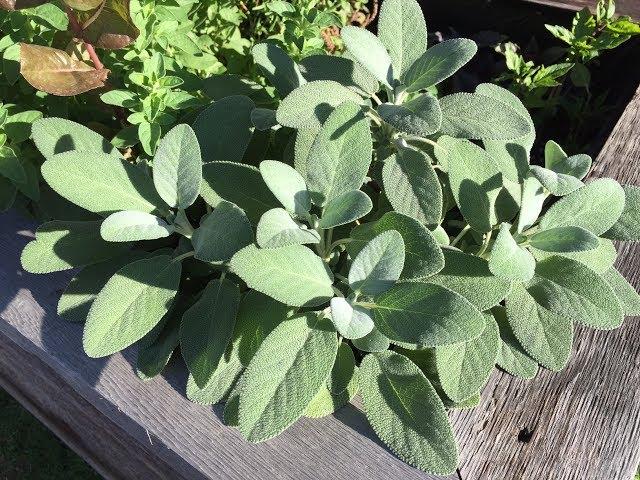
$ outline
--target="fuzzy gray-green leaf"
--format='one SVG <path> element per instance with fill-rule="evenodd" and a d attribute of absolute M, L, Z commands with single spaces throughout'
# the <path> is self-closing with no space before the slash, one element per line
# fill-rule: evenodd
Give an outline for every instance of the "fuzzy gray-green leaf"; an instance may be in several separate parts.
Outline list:
<path fill-rule="evenodd" d="M 271 85 L 275 86 L 280 98 L 284 98 L 292 91 L 306 82 L 302 76 L 298 67 L 293 60 L 289 57 L 287 53 L 274 43 L 266 42 L 255 45 L 251 50 L 252 55 L 255 62 L 260 68 L 262 72 Z"/>
<path fill-rule="evenodd" d="M 381 294 L 391 288 L 399 278 L 403 268 L 405 255 L 404 242 L 400 233 L 394 230 L 390 230 L 382 233 L 367 243 L 354 260 L 349 271 L 349 284 L 353 290 L 368 296 L 373 296 Z"/>
<path fill-rule="evenodd" d="M 304 178 L 292 167 L 282 162 L 266 160 L 260 163 L 260 172 L 265 182 L 274 195 L 285 208 L 289 212 L 300 215 L 308 213 L 311 207 L 311 199 Z"/>
<path fill-rule="evenodd" d="M 627 281 L 623 275 L 618 272 L 614 267 L 612 267 L 601 275 L 607 283 L 612 287 L 622 306 L 625 316 L 636 316 L 640 315 L 640 296 L 634 287 Z"/>
<path fill-rule="evenodd" d="M 102 223 L 100 227 L 100 234 L 103 239 L 110 242 L 126 242 L 164 238 L 172 234 L 174 230 L 173 226 L 168 224 L 162 219 L 149 213 L 134 211 L 120 211 L 109 215 Z"/>
<path fill-rule="evenodd" d="M 120 154 L 116 148 L 106 139 L 99 134 L 83 125 L 65 119 L 53 117 L 42 118 L 33 123 L 31 130 L 33 140 L 39 150 L 47 160 L 57 154 L 69 151 L 75 151 L 89 153 L 102 153 L 111 155 L 120 159 Z"/>
<path fill-rule="evenodd" d="M 334 325 L 340 334 L 347 339 L 360 339 L 372 332 L 374 325 L 371 312 L 363 307 L 353 305 L 343 297 L 333 297 L 330 302 L 331 310 L 331 318 Z"/>
<path fill-rule="evenodd" d="M 531 236 L 529 241 L 532 246 L 538 249 L 549 252 L 575 252 L 593 250 L 599 246 L 599 241 L 597 237 L 589 231 L 581 227 L 567 226 L 562 227 L 557 227 L 540 231 Z"/>
<path fill-rule="evenodd" d="M 393 83 L 394 79 L 394 74 L 392 64 L 392 60 L 382 42 L 374 35 L 365 29 L 347 25 L 341 29 L 341 37 L 348 51 L 380 82 L 390 87 Z"/>
<path fill-rule="evenodd" d="M 366 94 L 371 94 L 379 91 L 379 83 L 359 62 L 347 56 L 327 55 L 324 54 L 320 55 L 311 55 L 304 58 L 300 61 L 300 67 L 304 76 L 307 81 L 330 80 L 335 81 L 346 87 L 355 88 Z"/>
<path fill-rule="evenodd" d="M 534 378 L 538 370 L 538 363 L 525 352 L 515 335 L 507 319 L 506 309 L 502 306 L 496 306 L 490 310 L 499 328 L 500 338 L 500 346 L 496 362 L 498 366 L 510 374 L 522 378 L 529 379 Z"/>
<path fill-rule="evenodd" d="M 525 282 L 529 280 L 533 277 L 535 268 L 535 259 L 531 253 L 524 248 L 520 247 L 511 234 L 509 224 L 503 223 L 493 246 L 489 260 L 489 269 L 495 275 L 509 280 Z"/>
<path fill-rule="evenodd" d="M 373 209 L 373 204 L 367 194 L 359 190 L 353 190 L 342 194 L 330 200 L 325 207 L 318 226 L 323 229 L 327 229 L 350 223 L 368 214 Z"/>
<path fill-rule="evenodd" d="M 258 245 L 262 248 L 274 248 L 292 245 L 315 244 L 320 243 L 320 236 L 316 230 L 305 228 L 300 224 L 293 220 L 288 212 L 280 208 L 276 208 L 265 212 L 258 223 L 256 237 Z"/>
<path fill-rule="evenodd" d="M 640 187 L 628 185 L 624 185 L 623 189 L 625 193 L 625 205 L 621 215 L 614 225 L 601 236 L 608 238 L 608 239 L 624 241 L 640 241 Z"/>
<path fill-rule="evenodd" d="M 435 133 L 440 129 L 442 122 L 442 114 L 438 100 L 430 94 L 423 94 L 401 105 L 397 105 L 389 103 L 384 103 L 378 106 L 377 111 L 384 121 L 399 131 L 422 137 L 426 137 Z"/>

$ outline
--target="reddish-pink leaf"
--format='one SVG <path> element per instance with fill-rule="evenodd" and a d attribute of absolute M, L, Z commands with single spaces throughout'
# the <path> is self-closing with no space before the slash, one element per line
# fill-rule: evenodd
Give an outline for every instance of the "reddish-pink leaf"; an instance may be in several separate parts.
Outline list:
<path fill-rule="evenodd" d="M 21 9 L 34 7 L 48 2 L 50 0 L 0 0 L 0 9 L 8 10 L 12 11 Z"/>
<path fill-rule="evenodd" d="M 102 7 L 83 24 L 83 37 L 97 47 L 108 49 L 118 49 L 123 48 L 134 42 L 139 35 L 139 31 L 134 24 L 130 14 L 130 0 L 103 0 Z"/>
<path fill-rule="evenodd" d="M 60 50 L 43 46 L 26 44 L 22 43 L 20 47 L 20 71 L 24 78 L 36 89 L 60 96 L 71 96 L 86 92 L 90 90 L 104 86 L 109 70 L 105 69 L 96 69 Z"/>
<path fill-rule="evenodd" d="M 103 0 L 63 0 L 66 5 L 71 8 L 75 10 L 83 11 L 87 11 L 95 9 L 99 7 L 103 2 Z"/>

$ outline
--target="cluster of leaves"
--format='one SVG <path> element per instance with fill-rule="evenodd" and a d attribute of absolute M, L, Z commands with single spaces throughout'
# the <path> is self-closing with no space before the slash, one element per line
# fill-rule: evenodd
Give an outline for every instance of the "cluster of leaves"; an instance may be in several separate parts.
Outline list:
<path fill-rule="evenodd" d="M 562 87 L 568 78 L 573 86 L 583 90 L 586 95 L 590 95 L 591 73 L 586 65 L 600 56 L 603 51 L 614 49 L 636 35 L 640 34 L 640 25 L 627 16 L 615 17 L 615 0 L 599 0 L 594 14 L 587 7 L 577 13 L 572 23 L 571 29 L 557 25 L 545 25 L 549 32 L 564 43 L 566 47 L 555 47 L 539 55 L 554 63 L 548 65 L 537 64 L 532 60 L 527 60 L 519 51 L 519 47 L 511 42 L 498 45 L 497 50 L 505 55 L 507 72 L 497 79 L 511 82 L 518 95 L 528 108 L 542 108 L 549 109 L 563 103 Z M 566 100 L 567 106 L 571 103 L 576 103 L 575 99 Z"/>
<path fill-rule="evenodd" d="M 588 155 L 568 155 L 554 142 L 547 143 L 544 167 L 529 165 L 535 135 L 532 119 L 520 101 L 507 90 L 488 83 L 472 92 L 434 96 L 433 91 L 475 56 L 474 41 L 456 38 L 427 48 L 427 28 L 417 1 L 386 0 L 381 7 L 378 36 L 358 27 L 343 27 L 341 36 L 348 53 L 342 56 L 311 55 L 297 63 L 273 42 L 253 48 L 254 59 L 279 98 L 275 109 L 257 105 L 241 83 L 234 90 L 205 108 L 191 123 L 175 126 L 160 140 L 151 168 L 127 161 L 107 140 L 79 124 L 52 117 L 36 121 L 32 138 L 45 159 L 42 176 L 58 194 L 87 211 L 91 218 L 44 223 L 22 253 L 22 265 L 29 272 L 44 273 L 82 267 L 60 298 L 58 313 L 70 321 L 84 322 L 83 348 L 90 357 L 105 357 L 137 343 L 139 375 L 146 380 L 160 374 L 178 347 L 189 371 L 187 397 L 203 405 L 225 401 L 224 419 L 252 442 L 262 442 L 279 434 L 301 417 L 330 415 L 360 392 L 369 422 L 382 441 L 403 460 L 429 473 L 448 474 L 456 469 L 457 450 L 446 409 L 473 407 L 495 365 L 516 376 L 532 379 L 540 365 L 557 372 L 569 361 L 575 323 L 599 329 L 616 329 L 627 315 L 640 313 L 640 297 L 613 266 L 617 254 L 612 240 L 640 241 L 640 189 L 605 179 L 582 183 L 592 164 Z M 255 148 L 256 140 L 268 135 L 281 148 Z"/>

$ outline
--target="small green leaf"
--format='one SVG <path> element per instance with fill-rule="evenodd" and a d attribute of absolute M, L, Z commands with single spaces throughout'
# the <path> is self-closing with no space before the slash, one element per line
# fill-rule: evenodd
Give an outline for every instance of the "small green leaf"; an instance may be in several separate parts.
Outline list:
<path fill-rule="evenodd" d="M 340 343 L 334 364 L 328 379 L 327 380 L 327 384 L 332 394 L 337 395 L 341 393 L 347 388 L 353 377 L 356 367 L 355 362 L 355 358 L 352 348 L 346 343 Z"/>
<path fill-rule="evenodd" d="M 221 201 L 212 212 L 203 218 L 199 227 L 193 233 L 191 240 L 195 253 L 195 258 L 207 262 L 227 262 L 239 250 L 253 242 L 253 229 L 245 213 L 237 206 L 229 202 Z"/>
<path fill-rule="evenodd" d="M 438 100 L 430 94 L 423 94 L 401 105 L 385 103 L 377 107 L 377 111 L 384 121 L 399 131 L 422 137 L 426 137 L 435 133 L 440 129 L 442 122 L 442 114 Z"/>
<path fill-rule="evenodd" d="M 318 226 L 323 229 L 328 229 L 347 224 L 367 215 L 373 209 L 373 204 L 367 194 L 359 190 L 352 190 L 331 199 L 326 205 Z"/>
<path fill-rule="evenodd" d="M 165 202 L 172 207 L 184 209 L 193 204 L 198 197 L 200 184 L 202 176 L 202 160 L 197 137 L 189 125 L 181 124 L 171 129 L 160 142 L 153 163 L 153 178 L 156 189 Z"/>
<path fill-rule="evenodd" d="M 321 418 L 333 414 L 340 408 L 344 406 L 352 400 L 358 392 L 359 386 L 359 370 L 356 366 L 347 388 L 337 395 L 332 394 L 328 386 L 324 384 L 308 405 L 303 416 L 310 418 Z"/>
<path fill-rule="evenodd" d="M 537 249 L 549 252 L 575 252 L 591 250 L 599 247 L 599 241 L 597 237 L 587 230 L 580 227 L 566 226 L 564 227 L 558 227 L 540 231 L 534 234 L 529 240 L 530 244 Z"/>
<path fill-rule="evenodd" d="M 591 182 L 553 204 L 541 219 L 540 224 L 541 229 L 546 230 L 554 227 L 569 226 L 575 226 L 584 228 L 596 235 L 602 234 L 611 228 L 621 216 L 625 203 L 625 193 L 621 186 L 615 180 L 603 178 Z"/>
<path fill-rule="evenodd" d="M 205 288 L 199 300 L 184 313 L 180 330 L 180 343 L 182 355 L 193 378 L 198 387 L 202 388 L 206 386 L 217 367 L 231 339 L 236 320 L 236 316 L 240 299 L 240 292 L 238 286 L 228 280 L 212 280 Z"/>
<path fill-rule="evenodd" d="M 266 212 L 261 218 L 257 227 L 256 239 L 258 244 L 261 248 L 274 248 L 283 247 L 291 245 L 316 244 L 320 242 L 320 236 L 316 230 L 309 229 L 293 220 L 290 214 L 283 209 L 279 208 L 275 208 Z"/>
<path fill-rule="evenodd" d="M 243 386 L 240 392 L 239 407 L 239 429 L 243 436 L 252 442 L 261 442 L 278 435 L 301 417 L 309 404 L 329 376 L 336 357 L 338 346 L 337 336 L 330 323 L 325 320 L 318 320 L 315 315 L 310 313 L 287 321 L 275 328 L 264 341 L 250 363 L 242 378 Z M 295 391 L 285 387 L 290 385 L 296 385 Z"/>
<path fill-rule="evenodd" d="M 511 234 L 509 224 L 503 223 L 493 246 L 489 260 L 489 269 L 495 275 L 509 280 L 525 282 L 533 278 L 536 262 L 532 254 L 527 250 L 519 246 Z"/>
<path fill-rule="evenodd" d="M 536 221 L 541 213 L 546 196 L 544 189 L 540 183 L 535 177 L 529 175 L 525 177 L 522 188 L 522 194 L 521 209 L 518 218 L 517 232 L 521 233 L 531 227 Z"/>
<path fill-rule="evenodd" d="M 298 67 L 285 51 L 273 43 L 266 42 L 255 45 L 251 50 L 252 55 L 255 62 L 260 68 L 263 74 L 270 84 L 274 86 L 278 92 L 280 98 L 284 98 L 291 92 L 306 82 L 302 76 Z"/>
<path fill-rule="evenodd" d="M 351 233 L 351 242 L 347 244 L 347 250 L 354 259 L 368 242 L 381 233 L 391 230 L 396 230 L 401 234 L 405 247 L 405 258 L 404 267 L 400 278 L 404 280 L 416 280 L 425 279 L 441 271 L 445 264 L 443 253 L 432 233 L 423 225 L 413 218 L 396 212 L 387 212 L 377 222 L 361 225 L 354 228 Z"/>
<path fill-rule="evenodd" d="M 103 221 L 100 228 L 100 234 L 104 240 L 111 242 L 127 242 L 143 240 L 150 240 L 167 237 L 172 234 L 174 230 L 173 226 L 168 224 L 160 218 L 149 213 L 134 211 L 120 211 L 112 214 Z"/>
<path fill-rule="evenodd" d="M 455 471 L 458 459 L 456 445 L 445 409 L 436 391 L 421 371 L 407 358 L 395 352 L 388 351 L 383 353 L 367 355 L 363 361 L 359 373 L 361 393 L 367 417 L 378 437 L 402 460 L 428 473 L 440 475 L 447 475 Z"/>
<path fill-rule="evenodd" d="M 26 182 L 27 179 L 26 174 L 21 162 L 11 148 L 2 146 L 0 148 L 0 176 L 3 176 L 9 179 L 15 184 L 20 184 Z"/>
<path fill-rule="evenodd" d="M 155 154 L 159 142 L 162 134 L 161 126 L 157 123 L 144 120 L 138 126 L 138 137 L 145 153 L 152 156 Z"/>
<path fill-rule="evenodd" d="M 446 395 L 455 402 L 461 402 L 468 398 L 482 388 L 487 381 L 494 367 L 500 346 L 500 339 L 497 324 L 490 315 L 485 314 L 486 327 L 480 336 L 470 341 L 436 348 L 436 362 L 439 381 Z"/>
<path fill-rule="evenodd" d="M 334 110 L 322 127 L 310 150 L 306 170 L 306 178 L 308 187 L 314 197 L 314 203 L 322 205 L 344 193 L 360 189 L 367 176 L 372 157 L 373 142 L 369 124 L 359 106 L 353 103 L 345 103 Z"/>
<path fill-rule="evenodd" d="M 436 284 L 426 283 L 399 283 L 375 299 L 374 320 L 376 327 L 390 340 L 407 344 L 420 348 L 446 345 L 470 340 L 479 336 L 485 327 L 485 321 L 479 311 L 466 299 L 453 291 Z"/>
<path fill-rule="evenodd" d="M 390 289 L 399 278 L 403 268 L 405 255 L 404 242 L 400 233 L 394 230 L 390 230 L 382 233 L 373 239 L 362 249 L 354 260 L 349 271 L 349 284 L 353 290 L 368 296 L 376 296 Z"/>
<path fill-rule="evenodd" d="M 506 307 L 508 322 L 520 344 L 528 354 L 543 366 L 554 371 L 560 371 L 566 364 L 570 356 L 573 337 L 573 327 L 570 319 L 552 312 L 536 301 L 532 295 L 521 284 L 515 284 L 506 301 Z"/>
<path fill-rule="evenodd" d="M 580 180 L 573 176 L 564 174 L 560 174 L 548 169 L 536 165 L 532 165 L 530 170 L 532 175 L 552 194 L 556 196 L 564 196 L 569 194 L 585 185 Z"/>
<path fill-rule="evenodd" d="M 295 245 L 270 249 L 260 249 L 250 244 L 235 254 L 231 261 L 231 269 L 246 282 L 249 287 L 259 291 L 277 300 L 292 306 L 317 306 L 329 301 L 333 295 L 333 276 L 331 272 L 321 259 L 305 246 Z"/>
<path fill-rule="evenodd" d="M 613 226 L 602 235 L 608 239 L 626 241 L 640 241 L 640 187 L 626 185 L 623 187 L 625 194 L 625 205 L 620 217 Z"/>
<path fill-rule="evenodd" d="M 386 159 L 383 168 L 383 180 L 385 192 L 395 211 L 414 218 L 427 225 L 434 226 L 440 223 L 442 212 L 442 188 L 429 158 L 424 154 L 412 149 L 403 149 Z"/>
<path fill-rule="evenodd" d="M 559 145 L 550 139 L 545 146 L 545 168 L 553 171 L 559 174 L 568 175 L 572 176 L 580 180 L 584 178 L 590 170 L 592 163 L 592 159 L 587 155 L 582 154 L 569 157 Z"/>
<path fill-rule="evenodd" d="M 138 260 L 123 267 L 111 278 L 100 292 L 91 307 L 84 330 L 83 343 L 86 354 L 93 358 L 103 357 L 124 349 L 142 338 L 156 326 L 169 309 L 178 288 L 181 274 L 181 264 L 172 260 L 169 255 L 161 255 L 146 259 Z"/>
<path fill-rule="evenodd" d="M 330 302 L 331 310 L 331 318 L 334 325 L 340 334 L 344 337 L 351 340 L 360 339 L 371 333 L 374 327 L 374 323 L 370 311 L 360 306 L 354 306 L 343 297 L 333 297 Z"/>
<path fill-rule="evenodd" d="M 479 311 L 484 311 L 498 304 L 505 298 L 509 291 L 511 282 L 505 279 L 498 278 L 491 274 L 487 261 L 479 257 L 449 248 L 443 248 L 445 263 L 444 268 L 435 276 L 429 279 L 429 281 L 443 286 L 461 295 L 471 302 Z"/>
<path fill-rule="evenodd" d="M 503 306 L 496 306 L 491 309 L 494 318 L 498 325 L 501 339 L 500 346 L 496 362 L 499 367 L 510 374 L 521 378 L 528 379 L 534 378 L 538 370 L 538 365 L 536 361 L 530 357 L 522 347 L 515 336 L 511 327 L 508 322 L 506 310 Z"/>
<path fill-rule="evenodd" d="M 411 65 L 404 78 L 404 82 L 407 86 L 407 91 L 414 92 L 421 90 L 425 90 L 437 84 L 450 77 L 469 61 L 477 52 L 477 44 L 471 40 L 460 38 L 458 39 L 447 40 L 430 48 L 419 58 Z"/>
<path fill-rule="evenodd" d="M 601 275 L 604 279 L 613 289 L 623 308 L 624 314 L 627 316 L 636 316 L 640 315 L 640 296 L 636 290 L 615 268 L 612 267 Z"/>
<path fill-rule="evenodd" d="M 341 29 L 341 37 L 348 51 L 380 82 L 390 87 L 393 85 L 394 78 L 394 74 L 392 66 L 392 60 L 382 42 L 374 35 L 365 29 L 347 25 Z"/>
<path fill-rule="evenodd" d="M 103 240 L 100 235 L 100 221 L 75 221 L 69 222 L 53 221 L 42 224 L 36 231 L 36 239 L 27 244 L 21 254 L 21 263 L 23 268 L 30 273 L 48 273 L 67 270 L 77 267 L 94 264 L 120 255 L 130 248 L 131 244 L 123 243 L 111 243 Z"/>
<path fill-rule="evenodd" d="M 307 214 L 311 207 L 311 199 L 304 179 L 294 168 L 284 163 L 270 160 L 266 160 L 260 163 L 260 171 L 265 182 L 274 195 L 289 212 L 300 215 Z"/>

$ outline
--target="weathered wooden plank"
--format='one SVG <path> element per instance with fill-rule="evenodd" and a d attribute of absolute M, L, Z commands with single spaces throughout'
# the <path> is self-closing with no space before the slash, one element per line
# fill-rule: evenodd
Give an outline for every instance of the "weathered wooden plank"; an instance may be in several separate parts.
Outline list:
<path fill-rule="evenodd" d="M 524 0 L 529 2 L 549 6 L 577 11 L 587 7 L 594 10 L 599 0 Z M 640 20 L 640 2 L 637 0 L 616 0 L 616 10 L 618 15 L 627 15 Z"/>

